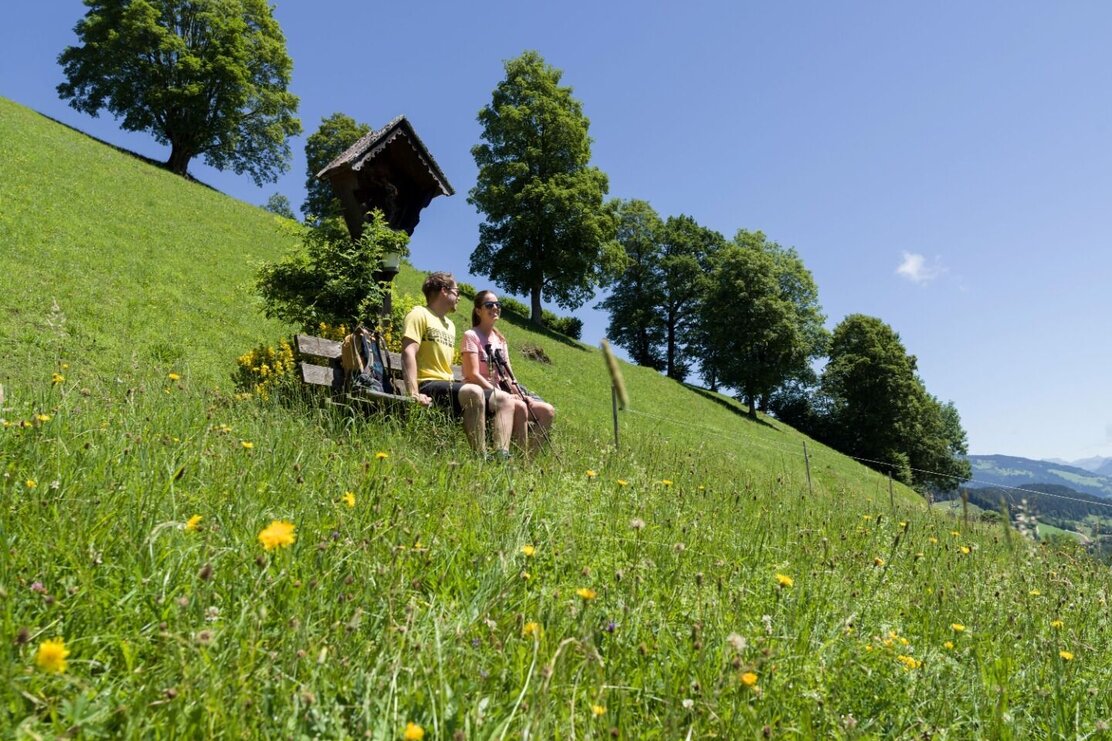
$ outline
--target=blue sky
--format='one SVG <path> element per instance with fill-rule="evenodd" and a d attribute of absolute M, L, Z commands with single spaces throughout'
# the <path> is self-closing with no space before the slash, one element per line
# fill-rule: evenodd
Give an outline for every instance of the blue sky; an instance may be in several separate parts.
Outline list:
<path fill-rule="evenodd" d="M 533 48 L 562 71 L 591 120 L 595 163 L 609 174 L 612 197 L 647 199 L 663 216 L 685 214 L 730 236 L 739 228 L 761 229 L 773 240 L 796 248 L 814 275 L 830 327 L 852 312 L 878 316 L 898 330 L 931 393 L 957 404 L 974 452 L 1071 459 L 1112 453 L 1112 348 L 1107 327 L 1112 311 L 1112 249 L 1112 4 L 1102 2 L 836 3 L 457 2 L 375 3 L 350 0 L 285 1 L 276 6 L 294 64 L 293 91 L 301 97 L 300 115 L 307 134 L 337 110 L 374 126 L 406 113 L 458 192 L 433 200 L 411 242 L 413 264 L 425 269 L 448 269 L 481 287 L 488 282 L 466 272 L 480 218 L 465 199 L 477 172 L 469 151 L 481 134 L 475 118 L 502 74 L 502 61 Z M 162 159 L 169 153 L 147 135 L 122 132 L 107 114 L 96 120 L 68 108 L 54 93 L 62 76 L 56 60 L 85 9 L 78 0 L 7 3 L 0 24 L 0 94 L 114 143 Z M 303 137 L 295 141 L 292 170 L 277 183 L 256 188 L 250 180 L 193 163 L 191 173 L 232 196 L 259 204 L 278 191 L 300 206 L 305 176 Z M 606 315 L 584 306 L 585 340 L 596 343 L 605 333 Z"/>

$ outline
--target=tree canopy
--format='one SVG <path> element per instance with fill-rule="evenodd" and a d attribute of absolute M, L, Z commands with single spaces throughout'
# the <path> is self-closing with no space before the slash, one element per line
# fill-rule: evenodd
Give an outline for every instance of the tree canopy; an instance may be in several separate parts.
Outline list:
<path fill-rule="evenodd" d="M 870 464 L 892 472 L 900 480 L 925 488 L 951 489 L 971 474 L 966 458 L 966 436 L 953 403 L 944 404 L 928 393 L 917 373 L 917 359 L 907 353 L 897 333 L 879 318 L 856 314 L 847 317 L 834 329 L 828 363 L 824 371 L 821 386 L 829 405 L 829 443 L 842 452 L 861 458 Z"/>
<path fill-rule="evenodd" d="M 641 200 L 632 200 L 620 203 L 617 240 L 625 252 L 625 268 L 615 281 L 612 293 L 599 305 L 611 315 L 606 335 L 616 345 L 628 351 L 632 360 L 638 364 L 661 371 L 666 365 L 664 356 L 665 324 L 661 309 L 664 303 L 664 284 L 661 270 L 663 221 L 649 203 Z"/>
<path fill-rule="evenodd" d="M 329 182 L 318 179 L 316 175 L 337 157 L 373 128 L 367 124 L 362 123 L 345 114 L 338 112 L 322 119 L 319 129 L 306 139 L 305 152 L 307 164 L 306 197 L 301 207 L 302 214 L 306 217 L 328 218 L 342 215 L 342 208 Z"/>
<path fill-rule="evenodd" d="M 80 45 L 67 47 L 59 57 L 66 79 L 56 90 L 75 109 L 95 116 L 104 109 L 120 120 L 124 130 L 150 132 L 159 143 L 171 145 L 167 168 L 186 176 L 191 159 L 201 155 L 210 166 L 249 175 L 257 184 L 274 180 L 289 168 L 291 154 L 287 139 L 302 130 L 296 115 L 298 98 L 288 91 L 292 67 L 284 37 L 267 0 L 83 0 L 89 10 L 74 28 Z"/>
<path fill-rule="evenodd" d="M 571 88 L 560 84 L 562 74 L 533 50 L 505 63 L 505 77 L 494 89 L 491 102 L 478 113 L 483 142 L 471 150 L 480 172 L 467 200 L 486 216 L 479 230 L 479 243 L 470 258 L 470 272 L 488 277 L 506 291 L 530 296 L 531 322 L 542 324 L 542 299 L 551 300 L 565 308 L 575 309 L 591 298 L 597 285 L 605 285 L 621 263 L 621 251 L 615 240 L 617 221 L 614 205 L 604 203 L 609 181 L 601 170 L 590 165 L 591 140 L 588 134 L 589 122 Z"/>

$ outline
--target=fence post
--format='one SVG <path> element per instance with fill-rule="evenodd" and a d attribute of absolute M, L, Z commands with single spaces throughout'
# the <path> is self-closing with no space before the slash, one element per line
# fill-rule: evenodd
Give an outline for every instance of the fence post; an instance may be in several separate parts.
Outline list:
<path fill-rule="evenodd" d="M 806 441 L 804 439 L 803 446 L 805 463 L 808 486 L 809 496 L 813 497 L 813 492 L 811 474 L 809 463 L 809 458 Z"/>

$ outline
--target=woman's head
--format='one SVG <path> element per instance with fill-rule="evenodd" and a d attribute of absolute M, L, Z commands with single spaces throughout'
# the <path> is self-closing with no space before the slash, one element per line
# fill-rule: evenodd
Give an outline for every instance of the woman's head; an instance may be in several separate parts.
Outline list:
<path fill-rule="evenodd" d="M 472 314 L 472 326 L 477 326 L 483 323 L 485 317 L 492 324 L 500 317 L 501 305 L 496 294 L 492 291 L 488 290 L 476 292 Z"/>

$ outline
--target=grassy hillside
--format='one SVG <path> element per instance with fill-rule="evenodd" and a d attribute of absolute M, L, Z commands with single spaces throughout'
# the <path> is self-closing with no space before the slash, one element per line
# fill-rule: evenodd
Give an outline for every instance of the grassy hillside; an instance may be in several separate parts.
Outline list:
<path fill-rule="evenodd" d="M 1034 547 L 1014 534 L 932 512 L 912 493 L 844 458 L 810 441 L 811 488 L 802 456 L 804 438 L 772 420 L 747 421 L 732 400 L 692 392 L 645 369 L 624 366 L 634 409 L 621 417 L 622 448 L 611 446 L 609 385 L 597 351 L 520 326 L 506 326 L 519 376 L 557 405 L 556 445 L 536 460 L 489 466 L 471 456 L 458 429 L 433 414 L 367 419 L 304 401 L 236 399 L 229 380 L 235 356 L 259 340 L 276 341 L 289 329 L 263 320 L 248 290 L 252 262 L 282 250 L 267 214 L 161 172 L 0 100 L 0 376 L 5 389 L 0 436 L 0 635 L 0 735 L 402 737 L 412 723 L 428 738 L 581 737 L 1073 737 L 1096 733 L 1110 719 L 1108 571 L 1077 552 Z M 293 543 L 282 537 L 263 537 L 274 519 L 294 524 Z M 527 342 L 543 348 L 552 364 L 529 362 L 519 352 Z M 400 281 L 412 293 L 420 277 L 408 270 Z"/>

